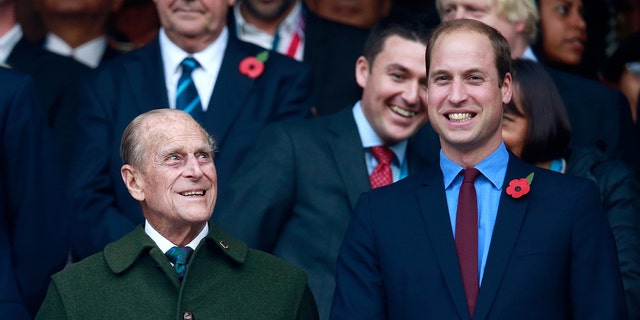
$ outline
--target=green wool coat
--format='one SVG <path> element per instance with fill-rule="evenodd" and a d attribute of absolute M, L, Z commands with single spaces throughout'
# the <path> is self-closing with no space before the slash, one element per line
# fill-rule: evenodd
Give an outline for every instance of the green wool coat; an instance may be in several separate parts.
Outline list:
<path fill-rule="evenodd" d="M 140 226 L 119 240 L 106 246 L 104 251 L 71 265 L 53 276 L 46 298 L 37 316 L 36 320 L 85 319 L 192 319 L 196 320 L 215 319 L 318 319 L 316 304 L 307 284 L 307 275 L 301 270 L 266 253 L 248 248 L 243 242 L 234 239 L 211 223 L 209 234 L 196 249 L 188 264 L 184 279 L 180 282 L 167 258 Z"/>

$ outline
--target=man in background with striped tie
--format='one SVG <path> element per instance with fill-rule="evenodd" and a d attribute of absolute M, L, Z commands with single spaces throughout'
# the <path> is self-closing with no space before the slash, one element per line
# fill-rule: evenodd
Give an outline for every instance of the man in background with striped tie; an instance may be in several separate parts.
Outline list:
<path fill-rule="evenodd" d="M 408 139 L 426 122 L 424 44 L 429 30 L 418 16 L 400 14 L 388 17 L 373 29 L 365 45 L 364 54 L 355 63 L 355 73 L 359 84 L 363 89 L 362 99 L 351 107 L 332 115 L 315 119 L 294 121 L 270 126 L 264 130 L 255 146 L 243 162 L 228 191 L 221 198 L 214 219 L 220 226 L 252 247 L 269 252 L 302 268 L 309 274 L 309 283 L 318 304 L 321 319 L 327 319 L 334 289 L 335 260 L 345 230 L 358 197 L 362 192 L 386 185 L 419 171 L 426 166 L 426 161 L 418 156 Z"/>
<path fill-rule="evenodd" d="M 190 116 L 181 110 L 165 109 L 152 110 L 135 118 L 125 130 L 121 145 L 122 164 L 121 171 L 122 179 L 132 197 L 140 203 L 145 221 L 121 239 L 106 246 L 104 251 L 72 265 L 54 276 L 46 298 L 38 314 L 37 319 L 189 319 L 289 319 L 312 320 L 318 317 L 313 297 L 308 287 L 306 273 L 275 257 L 249 248 L 243 243 L 232 238 L 216 226 L 208 223 L 217 198 L 217 178 L 213 155 L 217 142 Z"/>
<path fill-rule="evenodd" d="M 282 55 L 230 37 L 226 22 L 227 13 L 234 0 L 156 0 L 156 5 L 162 26 L 156 39 L 148 45 L 112 60 L 90 73 L 81 81 L 79 109 L 77 115 L 78 128 L 75 132 L 76 141 L 73 159 L 74 176 L 71 185 L 74 213 L 77 217 L 73 237 L 74 257 L 79 259 L 102 250 L 105 244 L 117 240 L 143 221 L 140 208 L 120 182 L 119 140 L 126 125 L 136 116 L 152 109 L 161 108 L 181 109 L 189 113 L 217 138 L 219 148 L 215 156 L 220 193 L 224 190 L 233 172 L 255 140 L 260 129 L 270 122 L 293 118 L 302 118 L 310 114 L 311 105 L 311 75 L 309 67 Z"/>

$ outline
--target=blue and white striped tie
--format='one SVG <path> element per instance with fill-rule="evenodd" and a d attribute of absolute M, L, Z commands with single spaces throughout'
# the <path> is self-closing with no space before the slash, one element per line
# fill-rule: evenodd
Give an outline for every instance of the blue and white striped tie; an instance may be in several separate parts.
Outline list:
<path fill-rule="evenodd" d="M 191 75 L 192 71 L 201 65 L 192 57 L 187 57 L 181 62 L 182 74 L 178 81 L 176 93 L 176 108 L 184 111 L 190 114 L 196 120 L 200 122 L 204 117 L 204 112 L 202 108 L 199 96 Z"/>

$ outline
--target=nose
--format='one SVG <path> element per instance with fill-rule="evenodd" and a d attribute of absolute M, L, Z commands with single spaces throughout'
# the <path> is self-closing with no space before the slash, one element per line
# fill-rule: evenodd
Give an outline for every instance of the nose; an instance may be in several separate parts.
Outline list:
<path fill-rule="evenodd" d="M 466 100 L 467 96 L 464 85 L 461 80 L 455 79 L 454 79 L 451 84 L 448 99 L 452 104 L 457 105 Z"/>
<path fill-rule="evenodd" d="M 460 19 L 467 18 L 467 11 L 461 8 L 457 8 L 454 13 L 453 16 L 455 20 Z"/>
<path fill-rule="evenodd" d="M 203 175 L 203 169 L 202 171 L 201 165 L 196 156 L 192 155 L 190 155 L 185 165 L 185 170 L 183 171 L 183 175 L 188 178 L 195 180 L 200 179 Z"/>
<path fill-rule="evenodd" d="M 418 103 L 420 96 L 420 84 L 416 81 L 409 81 L 405 89 L 402 94 L 402 98 L 407 104 L 408 105 L 414 105 Z"/>
<path fill-rule="evenodd" d="M 572 25 L 576 28 L 583 31 L 586 30 L 586 22 L 580 12 L 576 10 L 575 9 L 572 13 L 571 22 L 572 20 Z"/>

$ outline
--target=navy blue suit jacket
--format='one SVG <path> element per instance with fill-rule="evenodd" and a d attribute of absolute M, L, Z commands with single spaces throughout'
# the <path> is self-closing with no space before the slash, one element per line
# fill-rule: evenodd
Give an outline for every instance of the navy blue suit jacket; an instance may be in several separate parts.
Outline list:
<path fill-rule="evenodd" d="M 599 194 L 594 184 L 580 178 L 565 176 L 525 164 L 511 154 L 503 188 L 511 181 L 535 173 L 530 192 L 517 200 L 504 193 L 501 197 L 485 270 L 473 319 L 626 319 L 624 296 L 613 237 L 600 203 Z M 341 247 L 337 264 L 336 289 L 330 319 L 470 319 L 468 311 L 447 206 L 441 169 L 436 165 L 423 174 L 412 176 L 395 184 L 365 193 L 359 201 Z"/>
<path fill-rule="evenodd" d="M 34 81 L 28 75 L 12 70 L 0 67 L 0 153 L 0 314 L 3 319 L 31 319 L 36 313 L 45 295 L 52 274 L 63 269 L 66 262 L 69 250 L 68 228 L 69 218 L 68 201 L 65 186 L 50 131 L 48 127 Z"/>
<path fill-rule="evenodd" d="M 78 219 L 74 237 L 74 248 L 79 258 L 102 250 L 107 243 L 117 240 L 143 221 L 140 206 L 129 194 L 121 178 L 120 169 L 122 162 L 119 155 L 120 138 L 127 124 L 136 116 L 152 109 L 169 107 L 159 42 L 158 38 L 150 44 L 109 61 L 88 75 L 81 85 L 81 107 L 78 113 L 78 128 L 74 167 L 75 173 L 72 185 L 75 209 Z M 262 75 L 254 80 L 239 73 L 239 64 L 244 58 L 255 55 L 265 49 L 230 37 L 211 99 L 202 124 L 209 132 L 217 137 L 219 151 L 214 155 L 218 178 L 218 194 L 221 195 L 232 174 L 256 139 L 260 130 L 269 122 L 290 118 L 302 118 L 308 115 L 311 105 L 311 73 L 309 67 L 279 54 L 271 52 Z"/>

